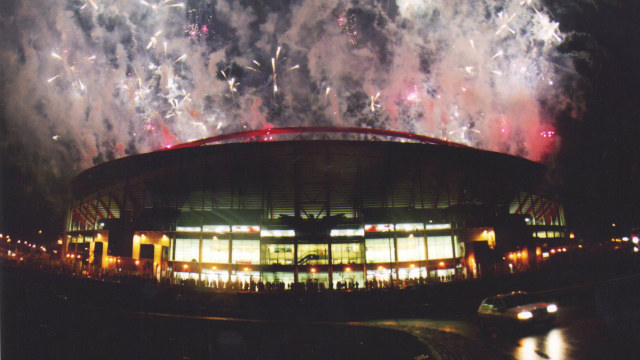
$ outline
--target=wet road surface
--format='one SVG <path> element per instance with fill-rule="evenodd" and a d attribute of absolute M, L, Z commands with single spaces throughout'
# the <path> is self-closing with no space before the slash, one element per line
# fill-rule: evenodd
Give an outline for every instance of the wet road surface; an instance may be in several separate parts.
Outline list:
<path fill-rule="evenodd" d="M 613 311 L 603 312 L 586 305 L 563 307 L 552 327 L 517 331 L 485 331 L 477 326 L 473 317 L 460 318 L 383 320 L 368 322 L 370 324 L 399 329 L 419 335 L 420 330 L 436 330 L 450 334 L 456 334 L 471 340 L 473 344 L 481 343 L 495 350 L 509 358 L 524 360 L 550 359 L 554 360 L 573 359 L 638 359 L 640 348 L 638 341 L 638 310 L 629 313 L 618 307 Z M 470 358 L 484 358 L 479 353 Z M 445 343 L 450 340 L 443 338 Z"/>

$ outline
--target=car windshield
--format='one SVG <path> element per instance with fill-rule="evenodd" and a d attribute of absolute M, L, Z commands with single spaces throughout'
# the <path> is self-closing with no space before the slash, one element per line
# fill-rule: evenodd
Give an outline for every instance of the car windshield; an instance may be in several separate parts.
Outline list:
<path fill-rule="evenodd" d="M 523 305 L 530 303 L 535 302 L 532 296 L 527 294 L 517 294 L 515 295 L 505 296 L 503 299 L 506 307 L 509 308 L 515 307 Z"/>

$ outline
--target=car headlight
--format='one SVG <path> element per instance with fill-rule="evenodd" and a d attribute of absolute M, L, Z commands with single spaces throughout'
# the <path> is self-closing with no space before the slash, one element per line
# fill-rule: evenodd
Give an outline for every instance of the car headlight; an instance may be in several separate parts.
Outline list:
<path fill-rule="evenodd" d="M 533 317 L 533 314 L 529 311 L 523 311 L 517 314 L 517 318 L 520 320 L 525 320 L 529 319 Z"/>
<path fill-rule="evenodd" d="M 547 306 L 547 312 L 549 313 L 553 313 L 557 312 L 558 308 L 557 305 L 553 304 L 551 304 Z"/>

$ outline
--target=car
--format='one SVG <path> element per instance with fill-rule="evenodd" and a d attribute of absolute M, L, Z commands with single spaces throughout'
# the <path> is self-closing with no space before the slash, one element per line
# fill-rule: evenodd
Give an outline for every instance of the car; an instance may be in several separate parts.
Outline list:
<path fill-rule="evenodd" d="M 552 324 L 558 311 L 558 307 L 555 303 L 539 301 L 533 296 L 522 291 L 517 291 L 509 293 L 501 294 L 486 298 L 481 303 L 477 311 L 478 320 L 481 326 L 485 327 L 500 326 L 520 326 L 520 327 L 541 325 L 548 326 Z"/>

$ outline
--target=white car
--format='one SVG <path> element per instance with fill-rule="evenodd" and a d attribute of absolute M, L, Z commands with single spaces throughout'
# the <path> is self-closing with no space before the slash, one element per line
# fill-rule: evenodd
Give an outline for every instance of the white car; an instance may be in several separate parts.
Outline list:
<path fill-rule="evenodd" d="M 537 301 L 534 297 L 524 292 L 519 291 L 505 294 L 501 294 L 484 299 L 477 310 L 478 319 L 481 325 L 494 325 L 498 326 L 503 325 L 550 325 L 555 319 L 556 314 L 558 310 L 558 306 L 554 303 Z"/>

